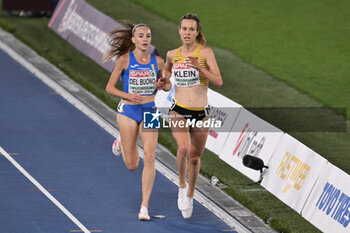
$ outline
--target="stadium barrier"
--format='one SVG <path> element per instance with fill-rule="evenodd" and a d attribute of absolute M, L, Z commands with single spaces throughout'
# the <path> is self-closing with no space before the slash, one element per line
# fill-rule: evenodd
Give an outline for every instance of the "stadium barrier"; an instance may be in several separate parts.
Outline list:
<path fill-rule="evenodd" d="M 211 151 L 215 154 L 220 155 L 229 136 L 234 124 L 243 108 L 242 106 L 219 93 L 212 90 L 208 88 L 208 93 L 209 105 L 213 106 L 211 110 L 211 117 L 221 121 L 223 130 L 219 130 L 213 127 L 209 129 L 209 133 L 206 144 L 206 148 Z"/>
<path fill-rule="evenodd" d="M 243 157 L 248 154 L 259 158 L 263 160 L 264 164 L 268 164 L 279 140 L 283 133 L 282 131 L 256 116 L 247 110 L 243 108 L 240 112 L 236 121 L 231 130 L 220 154 L 219 157 L 224 161 L 254 181 L 259 179 L 259 174 L 257 171 L 244 166 L 242 162 Z"/>
<path fill-rule="evenodd" d="M 285 133 L 278 143 L 270 161 L 268 164 L 269 168 L 264 175 L 264 178 L 261 185 L 289 206 L 299 213 L 300 213 L 306 202 L 307 198 L 311 192 L 323 168 L 328 161 L 289 135 Z"/>
<path fill-rule="evenodd" d="M 350 212 L 350 176 L 340 169 L 328 162 L 322 169 L 322 171 L 301 213 L 303 217 L 324 232 L 333 232 L 342 233 L 349 232 Z"/>
<path fill-rule="evenodd" d="M 330 163 L 324 158 L 288 134 L 258 117 L 239 104 L 214 91 L 209 88 L 208 95 L 209 104 L 213 106 L 212 116 L 222 121 L 224 130 L 210 129 L 206 147 L 231 166 L 253 180 L 259 179 L 259 172 L 243 166 L 242 159 L 247 154 L 260 158 L 269 168 L 264 170 L 263 175 L 262 186 L 300 214 L 319 229 L 325 232 L 349 232 L 350 214 L 350 176 Z M 48 26 L 85 55 L 110 72 L 113 70 L 115 60 L 105 63 L 101 63 L 101 57 L 110 48 L 106 39 L 106 34 L 120 24 L 92 7 L 82 0 L 61 0 L 58 4 Z M 158 91 L 155 101 L 157 106 L 166 114 L 174 94 L 174 87 L 170 92 Z M 156 48 L 151 45 L 151 52 L 157 54 Z"/>
<path fill-rule="evenodd" d="M 123 28 L 120 24 L 111 18 L 91 6 L 83 0 L 60 0 L 55 9 L 48 26 L 55 32 L 78 50 L 108 71 L 112 72 L 116 60 L 111 60 L 108 62 L 102 63 L 102 55 L 110 49 L 106 36 L 108 32 L 115 28 Z M 156 48 L 151 44 L 150 49 L 150 53 L 158 54 Z"/>

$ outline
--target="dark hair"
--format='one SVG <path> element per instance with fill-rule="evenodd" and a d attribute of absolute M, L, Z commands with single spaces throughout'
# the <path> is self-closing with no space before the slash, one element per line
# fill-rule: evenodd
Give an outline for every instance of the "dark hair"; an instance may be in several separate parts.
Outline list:
<path fill-rule="evenodd" d="M 202 33 L 201 29 L 200 20 L 198 16 L 196 14 L 192 13 L 187 13 L 187 14 L 181 17 L 179 24 L 179 28 L 181 28 L 182 21 L 185 19 L 188 19 L 195 20 L 197 25 L 197 30 L 199 33 L 197 37 L 196 38 L 197 43 L 198 43 L 204 46 L 206 45 L 206 40 L 203 33 Z"/>
<path fill-rule="evenodd" d="M 119 57 L 135 49 L 135 46 L 131 39 L 134 35 L 135 29 L 141 26 L 145 26 L 149 28 L 148 25 L 144 24 L 134 24 L 128 21 L 123 21 L 121 25 L 121 26 L 118 27 L 112 30 L 107 34 L 107 38 L 108 42 L 112 48 L 107 52 L 104 54 L 102 59 L 104 63 L 105 62 L 111 59 L 116 56 Z"/>

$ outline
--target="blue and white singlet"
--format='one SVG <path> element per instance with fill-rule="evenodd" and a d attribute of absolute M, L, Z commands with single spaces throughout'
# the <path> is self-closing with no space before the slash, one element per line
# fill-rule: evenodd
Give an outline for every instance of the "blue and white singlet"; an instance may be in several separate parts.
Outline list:
<path fill-rule="evenodd" d="M 139 94 L 143 96 L 151 95 L 155 95 L 157 91 L 155 84 L 157 81 L 157 76 L 159 72 L 157 65 L 156 56 L 153 54 L 151 54 L 151 60 L 149 64 L 141 64 L 137 62 L 135 56 L 133 52 L 129 52 L 129 66 L 122 74 L 123 91 L 132 94 Z M 144 112 L 154 112 L 157 110 L 154 101 L 143 104 L 138 105 L 134 105 L 124 104 L 120 102 L 117 108 L 117 113 L 128 117 L 134 120 L 139 124 L 143 121 Z"/>
<path fill-rule="evenodd" d="M 137 62 L 135 56 L 133 52 L 129 52 L 129 67 L 122 73 L 123 91 L 131 94 L 150 95 L 155 95 L 156 93 L 155 83 L 157 82 L 157 75 L 159 71 L 157 65 L 156 56 L 153 54 L 151 54 L 151 59 L 150 63 L 146 64 L 141 64 Z"/>

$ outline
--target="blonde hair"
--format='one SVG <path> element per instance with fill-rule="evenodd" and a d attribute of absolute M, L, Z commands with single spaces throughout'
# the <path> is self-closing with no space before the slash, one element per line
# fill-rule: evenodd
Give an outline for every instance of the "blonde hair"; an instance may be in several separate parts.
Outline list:
<path fill-rule="evenodd" d="M 206 44 L 206 40 L 203 33 L 202 33 L 201 29 L 200 20 L 198 16 L 196 14 L 192 13 L 187 13 L 187 14 L 181 17 L 179 24 L 179 28 L 181 28 L 182 21 L 185 19 L 191 19 L 196 21 L 197 26 L 197 30 L 199 33 L 197 37 L 196 38 L 197 43 L 202 44 L 200 45 L 205 46 Z"/>
<path fill-rule="evenodd" d="M 108 61 L 114 57 L 119 57 L 135 49 L 135 46 L 131 39 L 134 35 L 136 28 L 143 26 L 150 27 L 147 25 L 142 23 L 138 24 L 134 24 L 128 21 L 123 21 L 121 25 L 122 25 L 122 28 L 118 27 L 112 30 L 107 34 L 107 38 L 108 42 L 111 47 L 111 50 L 110 50 L 103 55 L 102 59 L 103 63 Z"/>

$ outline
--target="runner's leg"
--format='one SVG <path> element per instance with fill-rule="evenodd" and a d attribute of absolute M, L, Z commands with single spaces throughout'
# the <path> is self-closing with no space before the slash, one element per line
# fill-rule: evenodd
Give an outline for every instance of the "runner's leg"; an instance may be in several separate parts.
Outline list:
<path fill-rule="evenodd" d="M 143 129 L 143 123 L 141 122 L 139 127 L 139 131 L 143 145 L 143 153 L 144 151 L 143 160 L 144 164 L 142 176 L 142 202 L 141 207 L 144 206 L 148 208 L 148 205 L 152 190 L 154 182 L 155 176 L 155 151 L 157 143 L 158 135 L 158 130 L 147 130 L 147 131 Z"/>
<path fill-rule="evenodd" d="M 117 120 L 120 132 L 121 138 L 121 144 L 122 154 L 123 160 L 126 166 L 129 170 L 134 170 L 138 167 L 139 161 L 139 157 L 137 144 L 138 130 L 139 126 L 136 121 L 126 116 L 119 114 L 117 114 Z"/>

